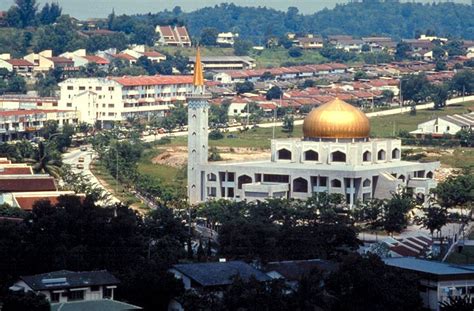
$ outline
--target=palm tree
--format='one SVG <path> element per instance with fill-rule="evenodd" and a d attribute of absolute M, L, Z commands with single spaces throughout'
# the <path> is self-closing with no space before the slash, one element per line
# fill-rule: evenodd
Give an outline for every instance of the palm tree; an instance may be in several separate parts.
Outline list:
<path fill-rule="evenodd" d="M 61 167 L 62 165 L 61 156 L 58 151 L 51 147 L 50 145 L 43 142 L 38 143 L 38 147 L 33 159 L 29 159 L 27 162 L 33 163 L 32 167 L 34 172 L 42 174 L 48 174 L 58 179 L 61 174 Z"/>

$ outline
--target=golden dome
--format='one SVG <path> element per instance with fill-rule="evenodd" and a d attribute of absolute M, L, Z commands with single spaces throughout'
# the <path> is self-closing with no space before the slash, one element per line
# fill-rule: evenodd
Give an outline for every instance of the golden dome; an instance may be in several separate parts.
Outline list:
<path fill-rule="evenodd" d="M 365 138 L 369 137 L 370 129 L 370 124 L 366 115 L 357 108 L 337 98 L 311 111 L 305 119 L 303 125 L 304 138 Z"/>

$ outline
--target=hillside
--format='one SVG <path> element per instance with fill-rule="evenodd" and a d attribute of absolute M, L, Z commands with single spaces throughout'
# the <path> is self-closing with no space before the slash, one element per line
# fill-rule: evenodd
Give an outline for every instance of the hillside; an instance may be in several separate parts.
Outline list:
<path fill-rule="evenodd" d="M 301 15 L 296 8 L 289 8 L 287 12 L 279 11 L 263 7 L 243 7 L 230 4 L 222 4 L 218 6 L 204 8 L 188 13 L 182 13 L 177 16 L 178 20 L 184 21 L 193 35 L 199 35 L 202 29 L 208 27 L 213 27 L 221 31 L 232 31 L 239 32 L 243 38 L 249 39 L 257 43 L 262 43 L 265 38 L 271 36 L 278 36 L 288 32 L 316 33 L 325 34 L 345 34 L 357 36 L 378 35 L 387 35 L 396 38 L 413 38 L 417 32 L 433 31 L 438 35 L 454 37 L 461 37 L 465 39 L 474 39 L 474 7 L 469 5 L 450 3 L 429 4 L 413 3 L 349 3 L 351 4 L 338 5 L 333 9 L 326 9 L 311 15 Z"/>

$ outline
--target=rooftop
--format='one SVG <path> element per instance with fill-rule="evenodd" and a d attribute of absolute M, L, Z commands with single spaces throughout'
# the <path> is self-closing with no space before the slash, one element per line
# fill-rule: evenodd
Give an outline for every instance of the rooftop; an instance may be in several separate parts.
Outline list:
<path fill-rule="evenodd" d="M 106 285 L 115 285 L 121 282 L 118 279 L 106 270 L 95 271 L 77 272 L 65 270 L 56 271 L 47 273 L 20 277 L 25 283 L 35 291 L 42 290 L 73 288 Z"/>
<path fill-rule="evenodd" d="M 230 261 L 228 262 L 197 263 L 195 264 L 178 264 L 173 266 L 174 269 L 182 273 L 202 286 L 215 286 L 228 285 L 232 283 L 232 278 L 238 274 L 243 280 L 248 280 L 252 275 L 259 281 L 269 281 L 270 279 L 267 275 L 242 261 Z"/>
<path fill-rule="evenodd" d="M 409 257 L 402 257 L 400 258 L 389 258 L 383 259 L 385 263 L 390 266 L 409 270 L 441 276 L 452 275 L 471 274 L 474 278 L 474 265 L 465 265 L 467 266 L 455 265 L 436 261 L 432 261 L 420 259 Z"/>
<path fill-rule="evenodd" d="M 81 301 L 62 303 L 55 303 L 51 304 L 51 311 L 105 311 L 118 311 L 139 310 L 143 308 L 123 302 L 107 299 L 102 300 L 97 300 Z"/>
<path fill-rule="evenodd" d="M 134 76 L 112 77 L 108 78 L 115 81 L 120 84 L 124 86 L 130 86 L 153 85 L 160 85 L 183 84 L 193 84 L 193 76 L 189 75 L 157 75 L 153 76 Z"/>

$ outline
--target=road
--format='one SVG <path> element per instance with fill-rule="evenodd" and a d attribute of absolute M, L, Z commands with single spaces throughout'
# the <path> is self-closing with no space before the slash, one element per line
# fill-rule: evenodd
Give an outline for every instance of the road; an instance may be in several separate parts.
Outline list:
<path fill-rule="evenodd" d="M 119 203 L 120 201 L 115 197 L 103 186 L 90 169 L 90 165 L 94 156 L 95 156 L 94 152 L 89 145 L 87 151 L 82 151 L 78 148 L 71 149 L 63 155 L 63 162 L 70 165 L 74 173 L 81 173 L 89 180 L 92 185 L 100 188 L 104 191 L 109 194 L 109 199 L 108 203 Z M 84 157 L 84 161 L 82 164 L 84 165 L 84 169 L 79 169 L 76 167 L 79 162 L 80 157 Z"/>

